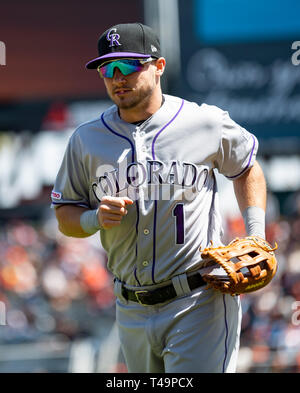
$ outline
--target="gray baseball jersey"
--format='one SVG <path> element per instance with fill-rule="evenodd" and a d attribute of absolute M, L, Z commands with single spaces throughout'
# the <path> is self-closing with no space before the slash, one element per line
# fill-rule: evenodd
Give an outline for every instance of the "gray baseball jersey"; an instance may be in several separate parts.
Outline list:
<path fill-rule="evenodd" d="M 218 194 L 216 180 L 214 174 L 215 169 L 230 179 L 235 179 L 246 171 L 254 163 L 258 146 L 257 138 L 233 121 L 226 112 L 216 107 L 204 104 L 198 105 L 176 97 L 164 95 L 164 103 L 158 111 L 139 126 L 125 122 L 119 117 L 118 110 L 115 105 L 106 110 L 99 118 L 79 126 L 70 139 L 52 194 L 53 207 L 62 204 L 72 204 L 96 209 L 103 195 L 128 196 L 135 201 L 134 205 L 128 207 L 128 214 L 123 218 L 120 226 L 105 230 L 100 230 L 101 242 L 108 255 L 108 267 L 119 280 L 133 286 L 150 285 L 160 283 L 193 268 L 200 260 L 199 247 L 206 247 L 211 240 L 217 245 L 221 244 L 222 226 L 218 205 Z"/>

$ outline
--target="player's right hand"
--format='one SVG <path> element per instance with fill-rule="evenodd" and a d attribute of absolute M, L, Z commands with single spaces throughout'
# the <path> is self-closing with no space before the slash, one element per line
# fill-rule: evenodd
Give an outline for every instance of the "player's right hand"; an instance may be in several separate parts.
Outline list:
<path fill-rule="evenodd" d="M 98 219 L 100 224 L 103 229 L 109 229 L 116 226 L 120 225 L 123 218 L 128 212 L 125 205 L 132 205 L 134 202 L 130 198 L 126 197 L 118 197 L 106 196 L 101 199 L 98 211 Z"/>

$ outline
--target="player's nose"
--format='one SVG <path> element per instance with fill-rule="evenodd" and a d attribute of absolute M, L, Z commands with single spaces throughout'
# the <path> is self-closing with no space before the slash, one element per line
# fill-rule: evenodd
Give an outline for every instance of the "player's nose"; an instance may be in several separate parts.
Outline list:
<path fill-rule="evenodd" d="M 117 83 L 121 83 L 127 80 L 126 79 L 125 77 L 117 67 L 114 70 L 113 78 L 113 82 Z"/>

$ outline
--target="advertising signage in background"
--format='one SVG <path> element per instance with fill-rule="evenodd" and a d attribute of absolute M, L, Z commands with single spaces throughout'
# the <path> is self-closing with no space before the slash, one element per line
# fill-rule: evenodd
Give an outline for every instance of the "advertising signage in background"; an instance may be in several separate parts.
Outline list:
<path fill-rule="evenodd" d="M 93 98 L 106 97 L 104 85 L 93 72 L 89 72 L 84 68 L 87 61 L 97 55 L 97 42 L 101 32 L 118 21 L 118 23 L 124 23 L 130 20 L 137 20 L 143 22 L 143 2 L 139 0 L 115 0 L 111 3 L 106 1 L 82 0 L 63 1 L 59 0 L 44 1 L 28 0 L 24 1 L 16 0 L 1 1 L 0 57 L 0 102 L 12 103 L 27 100 L 44 100 L 62 98 Z M 0 115 L 0 129 L 5 126 Z M 5 68 L 1 66 L 6 62 Z"/>
<path fill-rule="evenodd" d="M 176 92 L 193 101 L 216 105 L 229 112 L 232 118 L 256 134 L 259 138 L 265 150 L 272 145 L 268 142 L 277 138 L 283 138 L 294 142 L 285 144 L 293 149 L 299 149 L 300 129 L 300 41 L 300 2 L 296 0 L 287 0 L 283 3 L 279 0 L 252 1 L 244 0 L 193 0 L 190 7 L 186 7 L 186 1 L 179 0 L 181 43 L 182 76 L 178 82 L 173 82 L 172 87 Z"/>

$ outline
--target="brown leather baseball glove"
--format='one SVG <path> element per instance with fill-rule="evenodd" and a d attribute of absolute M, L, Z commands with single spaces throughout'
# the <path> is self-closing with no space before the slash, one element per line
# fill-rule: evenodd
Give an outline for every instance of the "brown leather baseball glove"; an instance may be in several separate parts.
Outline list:
<path fill-rule="evenodd" d="M 232 295 L 237 295 L 252 292 L 264 287 L 271 281 L 275 274 L 277 269 L 277 263 L 274 252 L 277 248 L 277 243 L 273 249 L 268 242 L 261 238 L 254 236 L 249 236 L 244 238 L 236 238 L 226 246 L 216 247 L 208 247 L 201 251 L 201 255 L 206 266 L 217 264 L 222 267 L 224 271 L 224 275 L 208 274 L 204 274 L 203 279 L 209 284 L 207 285 L 224 293 L 228 293 Z"/>

